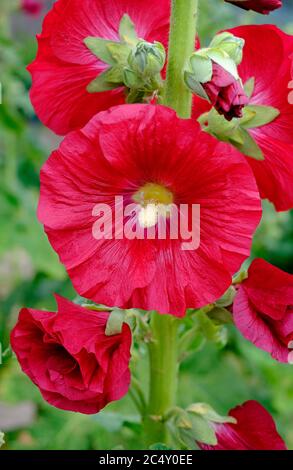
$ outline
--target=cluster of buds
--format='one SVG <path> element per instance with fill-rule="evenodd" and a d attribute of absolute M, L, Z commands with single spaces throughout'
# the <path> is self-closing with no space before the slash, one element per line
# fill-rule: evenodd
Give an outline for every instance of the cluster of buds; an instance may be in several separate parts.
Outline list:
<path fill-rule="evenodd" d="M 163 45 L 158 42 L 150 43 L 146 41 L 139 39 L 136 34 L 135 27 L 128 15 L 124 15 L 120 23 L 119 32 L 120 38 L 120 42 L 109 41 L 101 38 L 89 37 L 84 40 L 86 45 L 100 60 L 109 65 L 107 69 L 88 85 L 88 92 L 93 93 L 111 90 L 123 86 L 127 88 L 128 92 L 128 102 L 132 102 L 143 101 L 144 98 L 159 92 L 162 85 L 161 72 L 165 64 L 166 58 L 166 53 Z"/>

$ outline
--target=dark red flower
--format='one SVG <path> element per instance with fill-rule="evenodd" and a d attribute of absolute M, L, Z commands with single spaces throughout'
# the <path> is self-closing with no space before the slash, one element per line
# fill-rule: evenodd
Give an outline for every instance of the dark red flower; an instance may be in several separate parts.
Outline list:
<path fill-rule="evenodd" d="M 88 37 L 98 37 L 114 41 L 119 41 L 119 24 L 124 14 L 128 14 L 135 25 L 138 37 L 150 42 L 159 41 L 167 48 L 168 39 L 170 8 L 170 0 L 114 0 L 57 0 L 53 8 L 45 18 L 42 33 L 38 38 L 38 51 L 36 59 L 28 68 L 32 75 L 31 101 L 40 120 L 58 134 L 65 134 L 72 130 L 82 127 L 98 112 L 125 102 L 124 89 L 120 88 L 105 92 L 91 93 L 87 92 L 87 86 L 109 66 L 100 60 L 86 47 L 84 40 Z"/>
<path fill-rule="evenodd" d="M 202 85 L 209 98 L 211 103 L 217 110 L 219 114 L 224 115 L 226 119 L 230 121 L 234 117 L 238 118 L 242 117 L 242 111 L 244 106 L 248 104 L 248 99 L 239 80 L 237 80 L 227 71 L 217 63 L 213 62 L 213 75 L 211 81 L 203 84 Z"/>
<path fill-rule="evenodd" d="M 235 418 L 237 422 L 236 424 L 231 423 L 213 424 L 215 428 L 216 434 L 218 441 L 217 445 L 213 446 L 199 443 L 202 450 L 287 450 L 285 443 L 278 433 L 273 419 L 269 413 L 257 401 L 247 401 L 242 405 L 230 410 L 229 415 Z"/>
<path fill-rule="evenodd" d="M 39 14 L 43 8 L 44 4 L 44 0 L 21 0 L 21 8 L 24 12 L 28 14 L 35 15 Z"/>
<path fill-rule="evenodd" d="M 248 279 L 242 282 L 238 290 L 233 307 L 233 313 L 235 324 L 245 338 L 252 342 L 258 347 L 270 353 L 273 358 L 281 362 L 293 362 L 293 342 L 293 275 L 284 272 L 261 259 L 255 259 L 251 265 L 248 272 Z"/>
<path fill-rule="evenodd" d="M 262 197 L 268 199 L 273 202 L 277 210 L 287 210 L 293 208 L 293 107 L 289 97 L 290 92 L 289 85 L 292 81 L 291 74 L 293 47 L 293 36 L 286 34 L 273 25 L 260 25 L 256 26 L 242 26 L 229 30 L 232 34 L 245 40 L 243 55 L 243 60 L 238 67 L 239 74 L 244 84 L 252 77 L 255 82 L 253 94 L 249 100 L 249 104 L 254 105 L 272 106 L 280 111 L 280 115 L 267 125 L 248 130 L 264 152 L 265 161 L 257 161 L 249 157 L 247 159 L 254 173 Z M 194 118 L 209 109 L 209 104 L 199 98 L 195 98 L 194 105 Z M 270 44 L 269 49 L 266 44 Z"/>
<path fill-rule="evenodd" d="M 166 107 L 149 105 L 123 105 L 98 114 L 81 130 L 68 135 L 57 151 L 53 152 L 41 171 L 41 191 L 38 214 L 53 247 L 59 255 L 80 295 L 110 306 L 114 305 L 124 308 L 131 306 L 182 316 L 188 307 L 200 307 L 218 299 L 231 284 L 231 275 L 237 271 L 245 258 L 249 255 L 252 236 L 261 216 L 260 201 L 252 173 L 242 157 L 233 157 L 233 150 L 228 146 L 224 147 L 210 136 L 203 132 L 194 120 L 180 120 L 174 111 Z M 182 237 L 161 239 L 129 239 L 122 231 L 121 240 L 114 236 L 99 238 L 92 235 L 99 212 L 95 208 L 98 203 L 106 203 L 114 212 L 115 196 L 123 196 L 123 207 L 131 203 L 137 208 L 139 215 L 132 220 L 135 228 L 145 226 L 139 217 L 146 216 L 157 232 L 159 224 L 147 210 L 151 204 L 161 204 L 166 208 L 171 201 L 178 210 L 181 204 L 187 204 L 189 223 L 197 223 L 192 216 L 193 204 L 200 204 L 200 246 L 196 249 L 183 249 Z M 125 228 L 130 217 L 122 216 L 121 225 Z M 162 216 L 168 227 L 170 218 Z M 114 220 L 111 212 L 107 220 Z"/>
<path fill-rule="evenodd" d="M 130 381 L 129 361 L 130 359 L 131 333 L 127 324 L 123 325 L 122 333 L 114 336 L 105 336 L 105 328 L 109 314 L 104 312 L 94 312 L 81 307 L 57 295 L 58 313 L 34 310 L 25 308 L 21 310 L 18 321 L 11 334 L 11 345 L 23 370 L 39 388 L 45 400 L 58 408 L 88 414 L 96 413 L 113 400 L 117 400 L 127 393 Z"/>
<path fill-rule="evenodd" d="M 259 13 L 264 14 L 268 14 L 272 11 L 282 7 L 282 1 L 280 0 L 224 0 L 227 2 L 237 6 L 246 10 L 253 10 Z"/>

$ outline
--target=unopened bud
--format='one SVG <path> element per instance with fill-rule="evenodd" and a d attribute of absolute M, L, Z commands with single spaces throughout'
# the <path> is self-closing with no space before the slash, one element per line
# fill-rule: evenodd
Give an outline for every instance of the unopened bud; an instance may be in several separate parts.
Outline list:
<path fill-rule="evenodd" d="M 245 43 L 244 39 L 236 37 L 231 33 L 227 32 L 223 32 L 215 36 L 210 45 L 211 48 L 216 48 L 227 53 L 230 58 L 238 65 L 241 63 L 243 56 L 243 48 Z"/>
<path fill-rule="evenodd" d="M 158 42 L 152 43 L 154 44 L 144 41 L 139 41 L 136 46 L 130 53 L 128 59 L 128 63 L 131 69 L 138 74 L 146 76 L 153 76 L 161 72 L 164 66 L 166 58 L 166 53 L 163 45 Z"/>

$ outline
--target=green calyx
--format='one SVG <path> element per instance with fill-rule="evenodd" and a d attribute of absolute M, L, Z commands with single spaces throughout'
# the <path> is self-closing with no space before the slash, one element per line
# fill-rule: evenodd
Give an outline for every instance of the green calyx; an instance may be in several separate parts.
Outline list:
<path fill-rule="evenodd" d="M 242 153 L 247 156 L 259 160 L 264 160 L 263 152 L 249 132 L 249 130 L 263 126 L 272 122 L 278 117 L 280 113 L 278 109 L 269 106 L 253 105 L 249 105 L 244 108 L 242 118 L 235 118 L 230 121 L 228 121 L 213 108 L 210 112 L 201 116 L 198 120 L 204 130 L 212 135 L 221 141 L 229 143 L 235 147 Z"/>
<path fill-rule="evenodd" d="M 125 14 L 120 22 L 119 31 L 120 42 L 111 41 L 95 37 L 88 37 L 84 41 L 90 51 L 109 66 L 104 72 L 100 74 L 88 85 L 87 90 L 90 93 L 94 93 L 107 91 L 121 87 L 126 87 L 128 95 L 128 102 L 138 102 L 142 101 L 147 97 L 159 92 L 162 87 L 162 81 L 160 73 L 164 66 L 166 58 L 166 53 L 163 45 L 157 42 L 153 44 L 140 39 L 137 36 L 134 25 L 129 16 Z"/>

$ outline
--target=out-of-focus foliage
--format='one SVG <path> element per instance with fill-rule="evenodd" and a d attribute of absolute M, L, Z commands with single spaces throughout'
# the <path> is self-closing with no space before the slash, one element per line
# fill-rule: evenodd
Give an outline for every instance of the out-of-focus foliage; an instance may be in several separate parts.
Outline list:
<path fill-rule="evenodd" d="M 16 361 L 9 351 L 9 333 L 16 319 L 19 308 L 23 305 L 48 309 L 55 307 L 52 293 L 57 292 L 73 299 L 75 294 L 63 268 L 51 248 L 36 217 L 39 183 L 39 169 L 52 149 L 58 144 L 58 140 L 37 121 L 28 98 L 30 79 L 25 67 L 34 57 L 36 46 L 33 31 L 40 30 L 40 19 L 27 17 L 21 12 L 8 13 L 14 6 L 13 2 L 0 1 L 0 80 L 2 84 L 2 104 L 0 108 L 0 338 L 3 355 L 0 367 L 0 402 L 18 403 L 24 401 L 36 403 L 37 418 L 24 429 L 5 429 L 5 449 L 83 449 L 140 448 L 140 424 L 133 404 L 128 396 L 118 403 L 113 404 L 97 416 L 89 417 L 57 410 L 45 403 L 37 390 L 20 370 Z M 220 413 L 224 414 L 232 407 L 248 399 L 258 399 L 273 414 L 277 421 L 279 429 L 289 446 L 293 450 L 293 367 L 279 364 L 240 337 L 233 327 L 229 327 L 228 345 L 223 349 L 207 343 L 202 350 L 201 337 L 195 347 L 196 352 L 186 357 L 181 366 L 181 377 L 178 397 L 180 405 L 186 406 L 197 401 L 208 402 Z M 254 244 L 254 255 L 262 257 L 288 271 L 293 273 L 293 215 L 288 213 L 276 214 L 271 205 L 266 203 L 263 221 L 258 231 Z M 246 13 L 219 0 L 201 1 L 200 22 L 200 34 L 203 45 L 220 29 L 244 23 L 268 22 L 268 18 L 252 13 Z M 288 24 L 288 18 L 292 18 L 293 6 L 288 0 L 283 9 L 271 15 L 269 19 L 293 34 L 293 23 Z M 138 378 L 147 388 L 147 378 L 142 376 Z M 143 363 L 147 360 L 142 356 L 140 371 L 146 370 Z"/>

